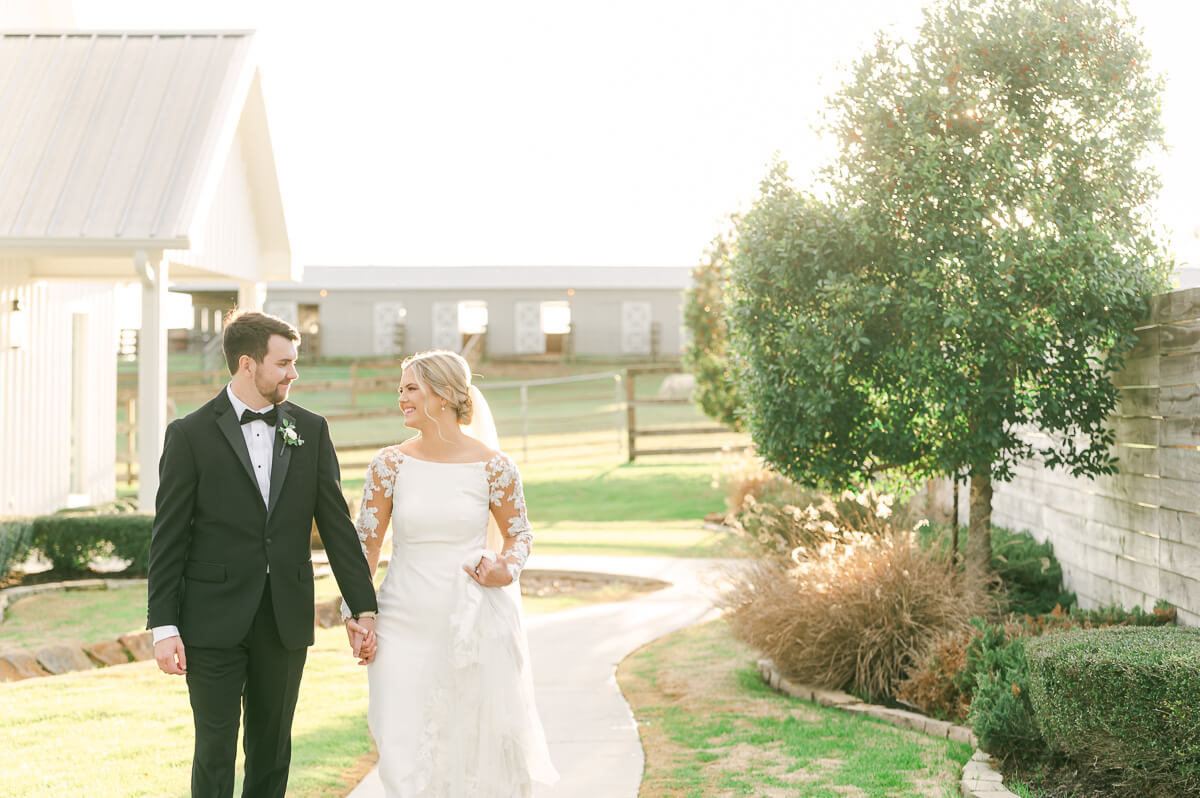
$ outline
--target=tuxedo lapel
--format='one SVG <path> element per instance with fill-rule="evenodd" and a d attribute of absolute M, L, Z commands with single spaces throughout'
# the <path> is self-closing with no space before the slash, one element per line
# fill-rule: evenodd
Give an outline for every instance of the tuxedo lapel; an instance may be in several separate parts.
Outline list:
<path fill-rule="evenodd" d="M 247 476 L 258 491 L 258 483 L 255 477 L 245 440 L 242 433 L 239 420 L 234 412 L 226 391 L 222 390 L 214 402 L 217 425 L 241 463 Z"/>
<path fill-rule="evenodd" d="M 278 405 L 277 412 L 276 442 L 273 441 L 271 475 L 268 506 L 267 510 L 269 518 L 278 501 L 290 462 L 293 447 L 288 444 L 283 435 L 278 434 L 278 430 L 286 423 L 294 425 L 294 420 L 283 405 Z"/>

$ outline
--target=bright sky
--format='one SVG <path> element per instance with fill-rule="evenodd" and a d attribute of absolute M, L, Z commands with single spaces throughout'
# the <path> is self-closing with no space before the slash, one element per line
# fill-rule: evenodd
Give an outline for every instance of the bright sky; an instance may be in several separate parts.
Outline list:
<path fill-rule="evenodd" d="M 919 19 L 920 0 L 608 0 L 587 3 L 558 0 L 424 0 L 73 0 L 79 27 L 130 28 L 251 28 L 259 30 L 258 53 L 293 250 L 302 264 L 694 264 L 729 212 L 748 206 L 773 152 L 780 151 L 801 180 L 827 153 L 810 129 L 823 98 L 839 81 L 837 66 L 854 58 L 882 26 L 912 27 Z M 1164 111 L 1174 151 L 1164 170 L 1163 216 L 1181 253 L 1200 264 L 1200 63 L 1194 41 L 1200 5 L 1176 0 L 1131 0 L 1158 68 L 1169 75 Z"/>

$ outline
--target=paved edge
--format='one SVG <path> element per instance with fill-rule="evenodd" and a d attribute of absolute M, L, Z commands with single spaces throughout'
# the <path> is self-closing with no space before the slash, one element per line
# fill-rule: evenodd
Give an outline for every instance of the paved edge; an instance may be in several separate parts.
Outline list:
<path fill-rule="evenodd" d="M 864 703 L 848 693 L 795 683 L 783 676 L 770 659 L 759 659 L 758 667 L 764 682 L 777 691 L 795 698 L 852 713 L 866 715 L 899 727 L 917 731 L 934 737 L 968 743 L 976 749 L 964 768 L 960 780 L 960 793 L 966 798 L 1019 798 L 1004 787 L 1002 775 L 991 766 L 991 756 L 979 749 L 977 738 L 970 728 L 927 717 L 919 713 Z"/>

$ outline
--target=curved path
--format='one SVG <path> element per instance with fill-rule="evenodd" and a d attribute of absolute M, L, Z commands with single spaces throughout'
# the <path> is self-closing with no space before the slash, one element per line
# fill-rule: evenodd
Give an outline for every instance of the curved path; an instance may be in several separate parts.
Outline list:
<path fill-rule="evenodd" d="M 529 568 L 598 572 L 653 577 L 673 584 L 669 588 L 632 600 L 584 607 L 526 618 L 538 705 L 560 781 L 552 787 L 537 785 L 534 798 L 636 798 L 643 773 L 643 754 L 634 718 L 617 684 L 614 671 L 621 660 L 640 647 L 668 633 L 717 615 L 710 601 L 724 561 L 697 559 L 535 555 L 530 559 Z M 376 769 L 371 771 L 348 798 L 384 798 Z"/>

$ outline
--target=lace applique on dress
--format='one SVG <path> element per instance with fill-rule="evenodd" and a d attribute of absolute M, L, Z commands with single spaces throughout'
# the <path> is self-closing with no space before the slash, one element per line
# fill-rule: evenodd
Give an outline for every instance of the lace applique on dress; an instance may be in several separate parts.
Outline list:
<path fill-rule="evenodd" d="M 373 539 L 378 540 L 382 530 L 378 530 L 381 499 L 386 499 L 389 507 L 393 495 L 397 471 L 404 458 L 397 445 L 379 450 L 373 458 L 366 472 L 360 509 L 355 525 L 364 556 L 368 556 L 368 541 Z M 380 546 L 383 541 L 379 541 L 374 547 Z"/>
<path fill-rule="evenodd" d="M 510 573 L 515 581 L 524 567 L 530 553 L 533 535 L 527 515 L 522 483 L 518 468 L 507 455 L 498 454 L 486 463 L 490 503 L 499 510 L 495 514 L 503 532 L 513 540 L 511 548 L 507 547 L 506 553 L 516 561 L 508 566 Z M 502 522 L 507 515 L 507 524 Z"/>

